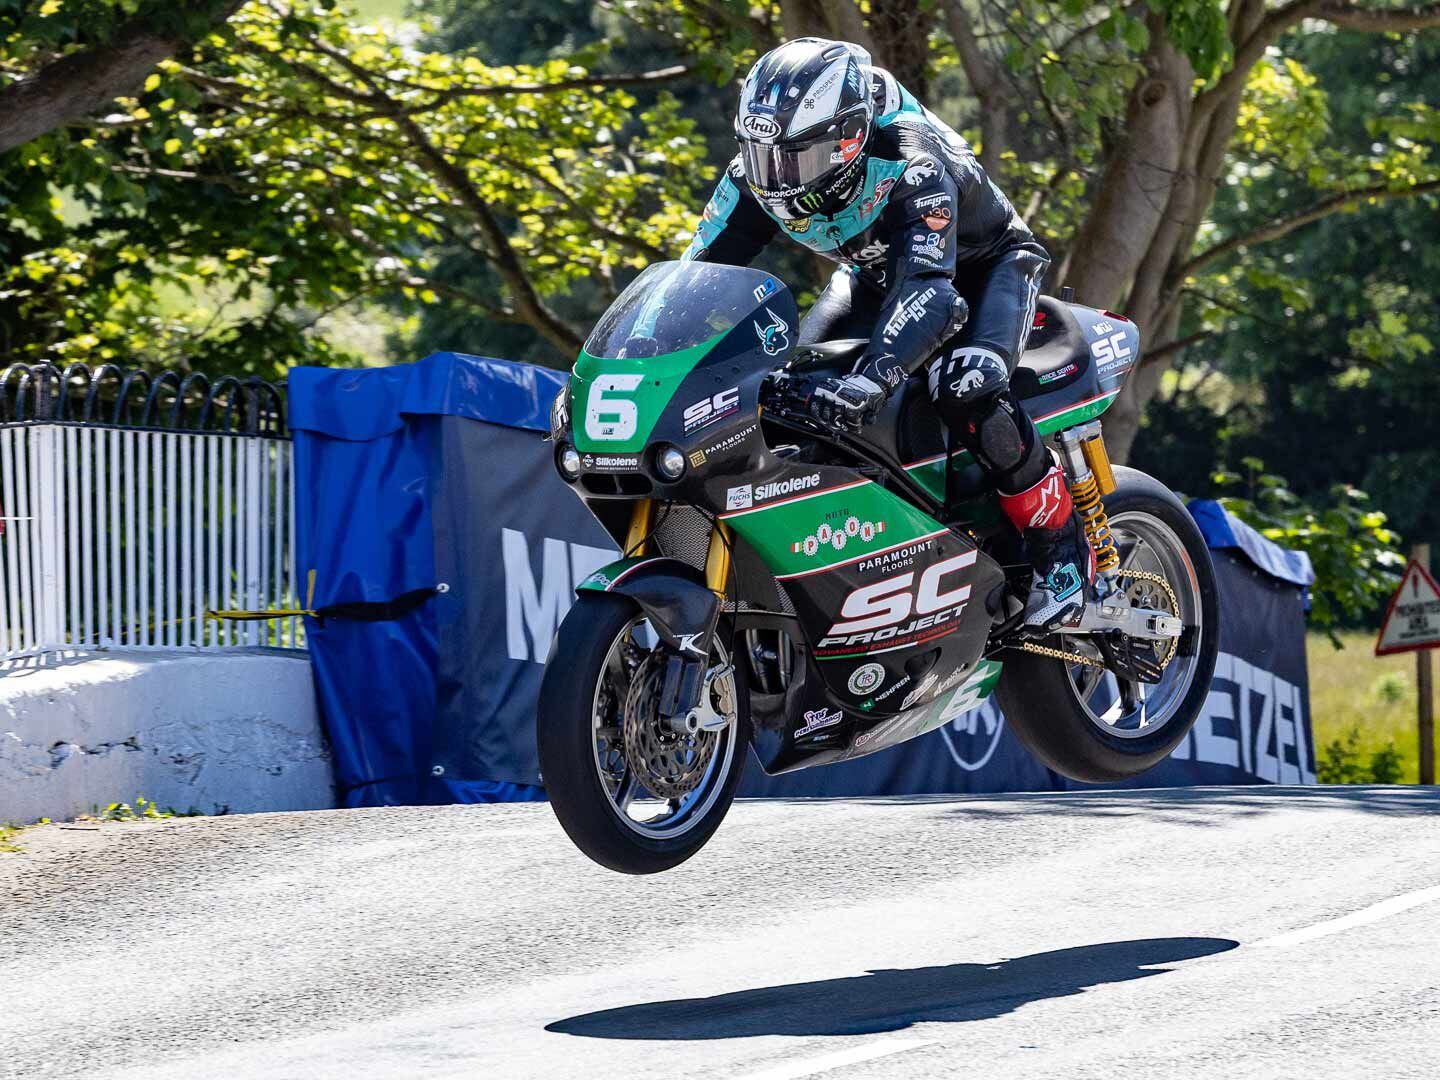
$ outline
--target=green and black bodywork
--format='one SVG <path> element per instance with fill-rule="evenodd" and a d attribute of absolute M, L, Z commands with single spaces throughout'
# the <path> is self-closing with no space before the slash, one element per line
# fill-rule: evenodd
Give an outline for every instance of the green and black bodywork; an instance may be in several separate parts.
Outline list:
<path fill-rule="evenodd" d="M 670 646 L 704 657 L 718 628 L 740 643 L 732 654 L 754 665 L 747 679 L 755 750 L 764 769 L 773 773 L 865 755 L 928 731 L 982 702 L 1002 673 L 991 635 L 1014 612 L 1005 595 L 1029 583 L 1016 536 L 964 452 L 947 456 L 944 429 L 920 380 L 910 380 L 860 436 L 819 429 L 784 389 L 796 376 L 849 371 L 866 343 L 841 341 L 797 349 L 798 314 L 791 293 L 778 279 L 758 270 L 687 262 L 654 264 L 630 285 L 588 340 L 552 422 L 558 470 L 614 538 L 626 557 L 589 577 L 579 589 L 628 595 Z M 1046 435 L 1091 420 L 1113 402 L 1140 353 L 1136 325 L 1112 314 L 1042 297 L 1031 344 L 1012 382 Z"/>

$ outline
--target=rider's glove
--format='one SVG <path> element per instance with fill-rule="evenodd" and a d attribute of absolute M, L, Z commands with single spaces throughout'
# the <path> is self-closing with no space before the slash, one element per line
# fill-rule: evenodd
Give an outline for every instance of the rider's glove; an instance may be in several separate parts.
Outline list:
<path fill-rule="evenodd" d="M 866 423 L 873 419 L 888 397 L 886 388 L 865 375 L 852 374 L 841 378 L 827 378 L 819 382 L 811 392 L 809 406 L 811 414 L 824 424 L 843 427 L 856 432 Z"/>

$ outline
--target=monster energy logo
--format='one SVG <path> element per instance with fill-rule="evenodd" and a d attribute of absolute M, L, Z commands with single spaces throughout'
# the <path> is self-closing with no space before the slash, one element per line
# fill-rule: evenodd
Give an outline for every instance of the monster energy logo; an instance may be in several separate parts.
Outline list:
<path fill-rule="evenodd" d="M 797 205 L 804 209 L 813 211 L 819 208 L 822 200 L 820 195 L 815 192 L 810 192 L 800 197 L 797 201 Z"/>

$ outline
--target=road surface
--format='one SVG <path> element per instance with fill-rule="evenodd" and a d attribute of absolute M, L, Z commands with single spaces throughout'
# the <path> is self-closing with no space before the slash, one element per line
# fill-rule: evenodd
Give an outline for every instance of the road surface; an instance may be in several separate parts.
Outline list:
<path fill-rule="evenodd" d="M 1440 1076 L 1440 793 L 1435 789 L 1240 789 L 738 804 L 708 850 L 674 873 L 644 880 L 618 876 L 588 863 L 568 843 L 545 806 L 411 808 L 199 819 L 24 833 L 25 853 L 0 856 L 0 1077 L 200 1078 L 701 1077 L 734 1080 L 899 1077 L 1399 1078 Z"/>

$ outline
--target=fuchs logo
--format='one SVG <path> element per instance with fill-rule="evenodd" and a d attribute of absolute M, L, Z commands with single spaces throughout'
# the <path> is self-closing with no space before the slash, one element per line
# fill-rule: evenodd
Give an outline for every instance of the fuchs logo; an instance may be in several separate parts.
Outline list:
<path fill-rule="evenodd" d="M 775 138 L 780 132 L 780 125 L 773 119 L 767 116 L 757 115 L 752 112 L 744 117 L 741 122 L 741 128 L 744 133 L 757 139 L 768 140 Z"/>
<path fill-rule="evenodd" d="M 819 474 L 810 474 L 805 476 L 771 482 L 756 486 L 754 490 L 754 502 L 763 502 L 770 499 L 801 492 L 819 486 L 820 479 Z"/>
<path fill-rule="evenodd" d="M 726 496 L 726 510 L 733 510 L 750 508 L 753 504 L 753 492 L 752 485 L 747 484 L 727 489 Z"/>
<path fill-rule="evenodd" d="M 834 527 L 828 523 L 822 523 L 815 532 L 791 544 L 791 554 L 803 554 L 812 558 L 823 548 L 828 546 L 838 552 L 844 549 L 851 539 L 867 544 L 886 531 L 886 522 L 862 522 L 852 514 L 840 527 Z"/>
<path fill-rule="evenodd" d="M 752 321 L 762 348 L 767 355 L 775 356 L 789 347 L 788 334 L 789 329 L 788 324 L 766 306 L 765 311 L 771 322 L 763 327 L 758 321 Z"/>
<path fill-rule="evenodd" d="M 880 664 L 871 662 L 858 667 L 850 676 L 846 686 L 851 693 L 857 696 L 863 696 L 867 695 L 877 688 L 885 678 L 885 670 Z"/>
<path fill-rule="evenodd" d="M 836 725 L 844 718 L 843 712 L 823 707 L 821 709 L 806 711 L 803 715 L 806 723 L 794 733 L 797 739 L 816 731 Z"/>

